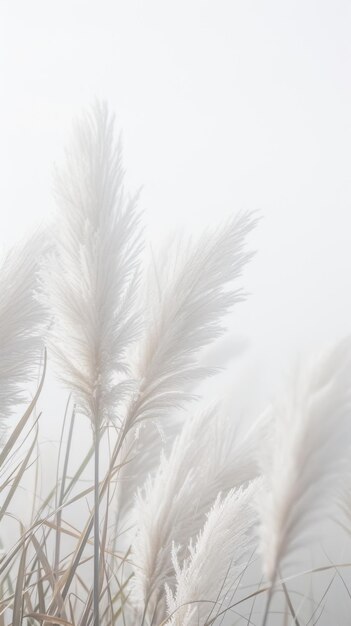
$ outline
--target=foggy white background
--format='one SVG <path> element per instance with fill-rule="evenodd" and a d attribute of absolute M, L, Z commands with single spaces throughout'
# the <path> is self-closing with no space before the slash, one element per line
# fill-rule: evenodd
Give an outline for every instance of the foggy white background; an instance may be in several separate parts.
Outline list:
<path fill-rule="evenodd" d="M 224 217 L 242 209 L 258 209 L 263 218 L 250 244 L 259 252 L 245 275 L 244 285 L 252 296 L 235 314 L 235 334 L 253 347 L 265 370 L 284 369 L 301 350 L 332 340 L 351 330 L 350 290 L 351 120 L 351 4 L 349 0 L 303 0 L 288 2 L 265 0 L 188 1 L 82 0 L 21 0 L 0 0 L 1 115 L 0 120 L 0 244 L 6 247 L 36 221 L 46 217 L 52 208 L 51 177 L 53 163 L 60 160 L 73 117 L 97 97 L 107 99 L 117 116 L 117 126 L 123 131 L 127 180 L 132 190 L 144 185 L 140 206 L 146 210 L 145 221 L 153 239 L 179 224 L 189 233 L 203 226 L 216 224 Z"/>
<path fill-rule="evenodd" d="M 241 357 L 229 363 L 224 386 L 239 388 L 253 399 L 268 398 L 301 355 L 351 332 L 351 82 L 351 0 L 212 0 L 145 1 L 127 0 L 0 0 L 0 245 L 3 250 L 52 212 L 51 177 L 54 162 L 60 162 L 73 118 L 98 97 L 108 101 L 123 135 L 127 183 L 132 191 L 143 185 L 140 208 L 145 210 L 146 234 L 155 242 L 177 226 L 188 234 L 216 224 L 241 209 L 259 210 L 262 219 L 249 244 L 258 252 L 246 271 L 242 283 L 251 295 L 231 316 L 231 342 L 224 344 L 228 354 L 239 352 Z M 54 421 L 43 424 L 47 439 L 55 439 Z M 52 417 L 62 420 L 61 400 Z"/>
<path fill-rule="evenodd" d="M 249 244 L 258 252 L 246 271 L 242 283 L 251 296 L 230 317 L 231 341 L 222 343 L 228 355 L 240 354 L 240 359 L 230 362 L 223 384 L 225 393 L 235 386 L 260 409 L 302 355 L 351 332 L 350 270 L 351 266 L 351 117 L 351 1 L 206 1 L 66 0 L 0 1 L 0 59 L 1 65 L 0 136 L 0 245 L 4 250 L 38 222 L 47 220 L 54 206 L 51 193 L 53 163 L 61 161 L 73 118 L 98 97 L 108 100 L 123 134 L 127 184 L 132 191 L 143 185 L 140 208 L 145 210 L 146 235 L 156 242 L 178 226 L 186 233 L 198 233 L 201 228 L 215 225 L 241 209 L 258 210 L 262 218 Z M 55 438 L 52 419 L 46 425 L 48 438 Z"/>

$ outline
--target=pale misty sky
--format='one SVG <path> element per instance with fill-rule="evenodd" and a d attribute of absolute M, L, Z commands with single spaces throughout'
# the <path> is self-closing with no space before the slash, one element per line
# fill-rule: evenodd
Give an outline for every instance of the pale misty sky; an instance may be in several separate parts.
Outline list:
<path fill-rule="evenodd" d="M 1 115 L 0 120 L 0 245 L 6 246 L 51 210 L 51 173 L 53 161 L 60 161 L 72 118 L 97 97 L 106 98 L 117 115 L 118 127 L 123 131 L 127 177 L 132 190 L 143 184 L 141 203 L 152 239 L 178 224 L 188 233 L 218 222 L 241 209 L 259 209 L 263 218 L 250 243 L 258 252 L 243 281 L 252 296 L 233 316 L 234 340 L 247 341 L 262 372 L 261 379 L 286 368 L 301 351 L 338 338 L 351 330 L 350 270 L 351 266 L 351 130 L 350 119 L 351 1 L 300 0 L 296 1 L 266 0 L 187 1 L 83 0 L 0 0 Z"/>
<path fill-rule="evenodd" d="M 249 401 L 253 414 L 279 387 L 279 379 L 289 373 L 300 355 L 351 332 L 351 82 L 351 0 L 149 0 L 144 2 L 133 0 L 0 0 L 0 174 L 0 247 L 5 248 L 52 211 L 51 174 L 54 161 L 60 162 L 72 119 L 97 97 L 106 99 L 116 114 L 118 127 L 123 131 L 127 180 L 132 190 L 143 185 L 140 207 L 144 208 L 148 234 L 155 241 L 176 225 L 188 234 L 218 223 L 241 209 L 259 210 L 262 219 L 249 244 L 258 252 L 244 276 L 243 284 L 251 295 L 231 316 L 232 341 L 225 340 L 220 350 L 230 356 L 237 351 L 241 357 L 231 361 L 221 383 L 232 415 L 247 415 Z M 55 395 L 51 373 L 40 402 L 44 410 L 41 426 L 43 481 L 55 480 L 54 464 L 66 395 Z M 91 439 L 86 419 L 76 442 L 79 453 Z M 218 387 L 205 384 L 209 400 L 223 396 Z"/>

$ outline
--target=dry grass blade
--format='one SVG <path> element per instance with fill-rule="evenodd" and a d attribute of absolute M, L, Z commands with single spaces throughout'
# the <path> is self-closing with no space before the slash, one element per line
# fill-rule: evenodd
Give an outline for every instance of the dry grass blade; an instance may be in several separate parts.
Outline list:
<path fill-rule="evenodd" d="M 23 590 L 25 577 L 26 559 L 26 555 L 27 549 L 24 545 L 22 552 L 19 564 L 17 579 L 14 598 L 13 619 L 13 626 L 22 626 L 23 604 Z"/>
<path fill-rule="evenodd" d="M 7 511 L 10 503 L 17 490 L 23 476 L 27 468 L 35 446 L 37 442 L 38 433 L 37 431 L 34 439 L 16 475 L 12 485 L 1 507 L 0 512 L 0 523 Z"/>
<path fill-rule="evenodd" d="M 43 369 L 39 385 L 35 394 L 33 398 L 21 419 L 12 432 L 10 436 L 4 446 L 0 454 L 0 467 L 2 467 L 10 452 L 17 442 L 23 430 L 31 416 L 36 404 L 42 390 L 45 378 L 47 357 L 46 359 L 46 349 L 44 355 Z"/>
<path fill-rule="evenodd" d="M 62 598 L 56 590 L 56 579 L 49 562 L 42 548 L 36 538 L 34 534 L 31 537 L 31 541 L 35 549 L 38 559 L 41 564 L 45 574 L 46 579 L 48 580 L 51 587 L 55 594 L 57 601 L 58 607 L 64 618 L 66 618 L 65 611 L 64 603 Z"/>
<path fill-rule="evenodd" d="M 35 619 L 36 621 L 43 622 L 49 624 L 58 624 L 64 626 L 73 626 L 75 625 L 71 622 L 61 618 L 51 616 L 46 614 L 38 613 L 28 613 L 23 617 Z"/>
<path fill-rule="evenodd" d="M 285 583 L 283 581 L 282 586 L 286 598 L 287 604 L 288 606 L 293 619 L 296 626 L 300 626 L 299 620 L 298 619 L 294 608 L 287 588 Z"/>
<path fill-rule="evenodd" d="M 45 614 L 46 610 L 45 605 L 45 599 L 44 592 L 43 581 L 41 577 L 41 571 L 39 562 L 38 560 L 37 579 L 38 603 L 39 613 Z"/>
<path fill-rule="evenodd" d="M 68 593 L 75 574 L 78 567 L 86 545 L 87 545 L 94 521 L 94 509 L 90 514 L 90 515 L 80 537 L 70 564 L 63 576 L 60 579 L 59 584 L 59 588 L 62 589 L 62 597 L 65 599 Z M 108 487 L 120 450 L 123 439 L 123 432 L 120 431 L 110 462 L 109 467 L 100 489 L 99 498 L 100 502 Z M 55 604 L 55 596 L 52 601 L 51 610 Z"/>

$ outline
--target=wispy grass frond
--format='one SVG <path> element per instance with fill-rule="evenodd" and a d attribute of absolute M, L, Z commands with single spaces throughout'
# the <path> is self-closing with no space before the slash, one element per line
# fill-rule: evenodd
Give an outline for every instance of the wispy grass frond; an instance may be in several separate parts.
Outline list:
<path fill-rule="evenodd" d="M 251 213 L 243 213 L 214 232 L 205 232 L 194 245 L 190 241 L 187 246 L 169 246 L 166 258 L 158 260 L 154 284 L 149 286 L 149 295 L 152 299 L 147 311 L 147 332 L 141 352 L 139 371 L 141 380 L 140 397 L 135 419 L 139 420 L 164 416 L 165 412 L 184 405 L 187 398 L 186 390 L 204 377 L 207 371 L 199 364 L 198 352 L 222 334 L 224 330 L 222 319 L 232 306 L 244 298 L 244 292 L 232 282 L 240 276 L 245 265 L 253 255 L 245 250 L 246 237 L 257 221 Z"/>
<path fill-rule="evenodd" d="M 56 252 L 51 262 L 48 283 L 55 320 L 50 346 L 59 364 L 62 378 L 69 389 L 76 393 L 80 408 L 92 419 L 99 422 L 116 417 L 116 405 L 130 390 L 129 371 L 126 353 L 139 332 L 139 319 L 135 305 L 138 282 L 138 271 L 140 244 L 139 218 L 136 209 L 137 197 L 130 198 L 125 196 L 123 185 L 124 174 L 121 161 L 121 146 L 114 141 L 114 120 L 103 105 L 98 105 L 76 125 L 71 145 L 67 151 L 65 168 L 56 176 L 56 195 L 59 207 L 58 229 L 55 233 Z"/>
<path fill-rule="evenodd" d="M 3 259 L 0 266 L 0 418 L 1 426 L 5 425 L 3 420 L 11 415 L 16 405 L 25 400 L 28 389 L 28 383 L 38 372 L 39 359 L 42 354 L 43 346 L 42 336 L 44 331 L 45 317 L 45 311 L 38 299 L 38 274 L 43 248 L 43 237 L 38 233 L 25 242 L 14 247 Z"/>
<path fill-rule="evenodd" d="M 274 581 L 281 562 L 292 554 L 315 530 L 316 523 L 325 515 L 338 494 L 339 481 L 343 480 L 345 465 L 350 454 L 351 432 L 350 428 L 351 410 L 351 340 L 347 338 L 312 363 L 301 368 L 289 389 L 272 408 L 272 436 L 262 451 L 261 459 L 265 486 L 258 500 L 258 510 L 261 518 L 260 543 L 264 572 L 269 580 Z"/>
<path fill-rule="evenodd" d="M 247 212 L 184 246 L 173 240 L 163 254 L 152 256 L 148 276 L 140 268 L 141 235 L 136 199 L 125 195 L 120 143 L 114 140 L 114 121 L 104 105 L 97 105 L 76 124 L 65 166 L 56 174 L 57 220 L 38 282 L 42 235 L 13 250 L 0 265 L 0 425 L 22 399 L 34 374 L 38 374 L 42 327 L 50 332 L 49 356 L 54 355 L 63 381 L 70 392 L 55 457 L 55 429 L 42 441 L 39 430 L 40 413 L 33 415 L 45 381 L 46 353 L 34 396 L 0 451 L 1 532 L 0 543 L 0 626 L 38 623 L 87 626 L 205 626 L 238 623 L 254 624 L 289 623 L 288 609 L 296 626 L 341 623 L 337 611 L 329 611 L 325 601 L 335 577 L 343 583 L 343 594 L 335 593 L 335 601 L 351 597 L 348 587 L 349 556 L 346 550 L 340 562 L 329 558 L 329 541 L 323 554 L 329 561 L 310 567 L 310 551 L 319 520 L 334 514 L 341 497 L 344 519 L 337 520 L 348 532 L 351 513 L 349 492 L 351 427 L 351 338 L 347 338 L 320 358 L 303 366 L 283 395 L 250 428 L 246 418 L 252 409 L 237 395 L 228 416 L 210 396 L 211 405 L 194 404 L 208 377 L 218 371 L 211 367 L 216 340 L 224 331 L 226 314 L 244 297 L 238 279 L 249 257 L 245 241 L 257 219 Z M 267 584 L 260 585 L 259 559 L 252 559 L 259 544 Z M 323 588 L 308 577 L 322 573 L 333 576 Z M 286 572 L 287 564 L 301 555 L 301 572 Z M 85 446 L 84 424 L 93 427 L 93 444 Z M 274 614 L 268 610 L 279 579 L 283 594 L 274 598 Z M 225 365 L 228 350 L 224 350 L 215 365 Z M 46 306 L 52 304 L 52 318 L 48 324 Z M 250 381 L 250 394 L 258 392 Z"/>
<path fill-rule="evenodd" d="M 252 503 L 260 481 L 254 481 L 248 487 L 230 491 L 225 497 L 218 496 L 214 505 L 208 515 L 207 520 L 194 545 L 190 542 L 189 551 L 190 555 L 182 565 L 179 564 L 176 545 L 173 552 L 173 562 L 176 573 L 176 588 L 174 594 L 169 588 L 167 592 L 169 623 L 175 626 L 190 626 L 205 625 L 207 621 L 226 609 L 233 593 L 236 579 L 245 565 L 244 559 L 248 557 L 253 545 L 253 527 L 256 519 Z"/>
<path fill-rule="evenodd" d="M 130 411 L 130 424 L 144 424 L 139 430 L 130 433 L 126 446 L 130 461 L 123 474 L 120 504 L 123 508 L 131 502 L 137 488 L 143 484 L 145 472 L 155 469 L 164 442 L 155 429 L 155 422 L 165 435 L 166 443 L 176 430 L 175 412 L 191 400 L 197 383 L 215 371 L 201 366 L 200 354 L 202 349 L 220 336 L 225 330 L 223 319 L 233 305 L 245 298 L 243 290 L 235 284 L 245 265 L 253 255 L 245 250 L 246 237 L 256 224 L 256 219 L 251 213 L 243 213 L 214 231 L 205 232 L 197 241 L 182 245 L 178 242 L 168 245 L 165 253 L 152 262 L 147 285 L 146 332 L 140 348 L 136 376 L 139 381 L 139 394 Z"/>
<path fill-rule="evenodd" d="M 136 209 L 137 197 L 131 198 L 125 196 L 123 185 L 123 172 L 121 160 L 121 146 L 115 142 L 114 119 L 109 115 L 106 105 L 98 105 L 77 124 L 70 148 L 66 153 L 66 167 L 56 175 L 56 193 L 60 212 L 55 250 L 48 273 L 47 285 L 55 318 L 51 339 L 51 349 L 60 367 L 61 377 L 69 390 L 74 392 L 78 410 L 88 416 L 93 427 L 94 437 L 94 543 L 93 625 L 100 626 L 99 597 L 101 584 L 99 522 L 99 464 L 101 426 L 111 420 L 120 425 L 123 419 L 123 411 L 134 389 L 128 362 L 127 352 L 140 331 L 140 316 L 136 303 L 137 299 L 141 241 L 139 219 Z"/>
<path fill-rule="evenodd" d="M 161 594 L 165 583 L 172 587 L 175 574 L 171 557 L 172 545 L 174 541 L 179 547 L 178 558 L 184 557 L 184 551 L 191 537 L 195 537 L 203 525 L 206 515 L 220 491 L 225 495 L 228 491 L 249 481 L 258 475 L 258 467 L 254 459 L 257 452 L 257 445 L 262 435 L 262 427 L 259 421 L 245 436 L 237 437 L 235 423 L 228 419 L 216 408 L 209 412 L 199 414 L 186 422 L 181 433 L 175 441 L 168 459 L 163 456 L 157 473 L 154 479 L 150 477 L 137 497 L 135 514 L 138 532 L 133 544 L 133 558 L 135 565 L 135 575 L 133 581 L 133 598 L 136 605 L 140 607 L 147 605 L 152 612 Z"/>

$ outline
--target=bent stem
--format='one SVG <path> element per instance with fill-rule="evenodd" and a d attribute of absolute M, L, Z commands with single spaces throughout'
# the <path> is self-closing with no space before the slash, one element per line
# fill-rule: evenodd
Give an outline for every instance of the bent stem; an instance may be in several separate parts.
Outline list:
<path fill-rule="evenodd" d="M 93 589 L 93 622 L 94 626 L 99 626 L 99 563 L 100 559 L 99 540 L 99 460 L 100 438 L 100 432 L 98 424 L 94 430 L 94 566 Z"/>
<path fill-rule="evenodd" d="M 289 609 L 295 624 L 295 626 L 300 626 L 300 624 L 296 613 L 294 608 L 289 594 L 286 585 L 283 580 L 281 574 L 279 574 L 282 582 L 281 581 L 283 591 L 287 602 L 287 605 Z"/>
<path fill-rule="evenodd" d="M 293 619 L 295 626 L 300 626 L 296 613 L 293 606 L 285 583 L 279 570 L 279 576 L 282 587 L 287 603 L 289 609 Z M 277 571 L 272 580 L 269 590 L 265 610 L 263 618 L 262 626 L 266 626 L 269 610 L 278 573 Z"/>

